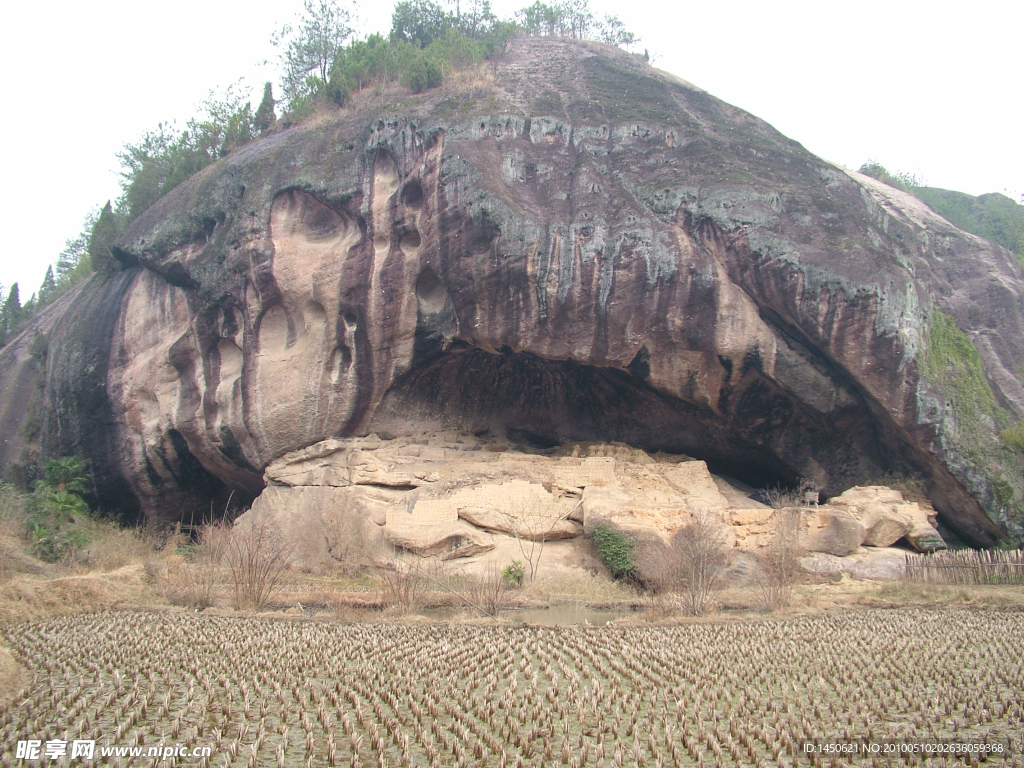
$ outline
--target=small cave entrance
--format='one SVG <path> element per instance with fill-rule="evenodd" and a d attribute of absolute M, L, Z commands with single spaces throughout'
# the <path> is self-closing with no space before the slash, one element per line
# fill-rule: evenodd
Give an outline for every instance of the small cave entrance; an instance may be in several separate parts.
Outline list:
<path fill-rule="evenodd" d="M 548 360 L 529 353 L 493 353 L 455 343 L 448 351 L 407 372 L 388 390 L 368 429 L 385 437 L 439 430 L 454 430 L 479 435 L 492 435 L 525 450 L 546 450 L 571 442 L 620 442 L 654 453 L 681 454 L 706 461 L 713 473 L 730 476 L 753 487 L 794 486 L 800 473 L 772 453 L 747 440 L 716 413 L 655 390 L 630 371 L 584 365 L 578 362 Z"/>
<path fill-rule="evenodd" d="M 217 477 L 206 468 L 192 452 L 185 437 L 177 429 L 170 429 L 164 449 L 158 459 L 174 481 L 170 489 L 147 457 L 146 472 L 152 488 L 163 488 L 156 513 L 148 522 L 163 528 L 180 528 L 181 532 L 195 540 L 204 524 L 213 522 L 230 521 L 249 508 L 263 487 L 262 478 L 249 476 L 254 473 L 240 470 L 231 478 Z M 227 458 L 241 458 L 240 450 L 224 452 Z"/>

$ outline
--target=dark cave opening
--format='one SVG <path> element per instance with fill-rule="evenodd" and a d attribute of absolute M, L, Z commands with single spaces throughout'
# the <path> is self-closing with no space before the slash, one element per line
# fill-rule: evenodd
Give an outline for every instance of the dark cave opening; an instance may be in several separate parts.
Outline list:
<path fill-rule="evenodd" d="M 418 335 L 416 364 L 392 384 L 366 429 L 385 438 L 443 430 L 493 436 L 527 451 L 542 451 L 573 442 L 619 442 L 654 453 L 680 454 L 705 461 L 712 473 L 736 479 L 755 489 L 776 487 L 792 491 L 804 476 L 819 485 L 821 502 L 853 486 L 877 484 L 889 475 L 920 481 L 943 522 L 976 546 L 992 546 L 997 540 L 994 527 L 977 503 L 937 461 L 915 446 L 879 404 L 857 387 L 851 387 L 844 402 L 816 407 L 768 376 L 756 365 L 732 365 L 732 374 L 719 397 L 717 411 L 655 389 L 647 382 L 648 357 L 641 353 L 625 370 L 587 365 L 572 360 L 551 360 L 505 348 L 494 354 L 457 340 L 441 343 L 440 333 Z"/>
<path fill-rule="evenodd" d="M 657 391 L 632 371 L 591 366 L 568 360 L 548 360 L 529 353 L 492 353 L 457 343 L 445 353 L 428 358 L 400 378 L 387 392 L 368 429 L 383 437 L 437 430 L 453 430 L 503 439 L 521 449 L 542 451 L 573 442 L 621 442 L 650 452 L 682 455 L 706 461 L 712 472 L 733 477 L 755 488 L 772 486 L 793 487 L 800 473 L 766 449 L 748 440 L 715 412 Z"/>

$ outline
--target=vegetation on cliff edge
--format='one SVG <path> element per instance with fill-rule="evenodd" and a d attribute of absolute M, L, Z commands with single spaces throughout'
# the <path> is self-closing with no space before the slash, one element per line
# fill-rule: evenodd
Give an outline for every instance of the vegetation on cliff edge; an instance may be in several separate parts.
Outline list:
<path fill-rule="evenodd" d="M 891 173 L 882 165 L 874 161 L 869 161 L 860 167 L 860 172 L 915 196 L 956 227 L 1002 246 L 1015 254 L 1024 262 L 1024 207 L 1005 195 L 997 193 L 989 193 L 975 197 L 965 193 L 926 186 L 922 180 L 913 175 L 901 172 Z"/>

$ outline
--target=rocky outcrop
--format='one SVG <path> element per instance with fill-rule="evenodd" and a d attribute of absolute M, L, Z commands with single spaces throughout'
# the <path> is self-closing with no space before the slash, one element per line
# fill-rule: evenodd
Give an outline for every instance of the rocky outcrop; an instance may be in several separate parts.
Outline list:
<path fill-rule="evenodd" d="M 389 107 L 367 101 L 250 143 L 176 188 L 133 223 L 115 250 L 124 271 L 89 283 L 53 320 L 39 423 L 43 454 L 81 453 L 97 463 L 99 492 L 107 502 L 166 522 L 253 500 L 264 487 L 264 471 L 288 453 L 328 440 L 375 433 L 387 439 L 444 430 L 483 435 L 529 450 L 592 440 L 698 457 L 715 470 L 758 486 L 810 477 L 830 496 L 891 472 L 920 476 L 943 522 L 972 543 L 991 544 L 1015 525 L 1024 490 L 1021 457 L 1000 447 L 996 428 L 1024 415 L 1024 391 L 1014 368 L 1024 357 L 1024 274 L 1010 253 L 958 230 L 903 193 L 826 163 L 755 118 L 620 52 L 557 40 L 517 40 L 473 98 L 436 90 Z M 976 349 L 988 399 L 968 414 L 957 360 L 927 356 L 940 309 Z M 325 485 L 381 472 L 351 455 Z M 19 350 L 0 351 L 0 384 L 19 380 Z M 409 490 L 428 481 L 406 473 L 378 486 Z M 585 501 L 597 510 L 603 490 Z"/>
<path fill-rule="evenodd" d="M 814 552 L 820 552 L 842 557 L 855 552 L 865 540 L 865 528 L 863 524 L 843 509 L 821 509 L 802 516 L 805 527 L 800 540 L 804 549 Z"/>
<path fill-rule="evenodd" d="M 880 486 L 855 487 L 829 501 L 829 507 L 838 508 L 850 514 L 862 524 L 865 530 L 863 545 L 873 547 L 887 547 L 903 539 L 920 552 L 928 552 L 947 548 L 936 526 L 938 517 L 933 509 L 921 507 L 918 503 L 905 501 L 901 492 Z"/>
<path fill-rule="evenodd" d="M 584 533 L 605 524 L 625 533 L 638 543 L 665 542 L 701 513 L 722 521 L 726 545 L 748 555 L 774 543 L 783 524 L 795 537 L 791 544 L 812 554 L 804 565 L 813 572 L 849 572 L 870 579 L 867 561 L 881 574 L 890 571 L 895 556 L 885 559 L 885 568 L 867 549 L 878 548 L 868 540 L 882 514 L 908 521 L 901 544 L 908 544 L 915 524 L 927 525 L 927 514 L 919 505 L 905 502 L 899 492 L 883 487 L 854 488 L 826 505 L 773 510 L 749 498 L 737 482 L 711 475 L 705 462 L 683 456 L 651 455 L 620 444 L 587 443 L 525 453 L 492 441 L 451 432 L 385 440 L 375 436 L 328 440 L 288 454 L 271 464 L 266 471 L 267 486 L 246 516 L 261 517 L 285 535 L 296 567 L 315 568 L 388 564 L 395 548 L 422 557 L 439 558 L 468 573 L 540 554 L 555 546 L 557 562 L 594 560 Z"/>
<path fill-rule="evenodd" d="M 409 551 L 424 557 L 439 556 L 444 560 L 475 556 L 494 549 L 492 537 L 467 524 L 456 521 L 435 525 L 402 524 L 398 523 L 388 526 L 385 530 L 386 539 L 396 548 Z"/>
<path fill-rule="evenodd" d="M 374 500 L 361 493 L 362 489 L 321 486 L 288 487 L 270 485 L 260 494 L 244 517 L 266 520 L 283 537 L 291 563 L 300 568 L 317 568 L 326 565 L 352 565 L 373 563 L 384 539 L 381 529 L 382 522 L 374 514 Z"/>
<path fill-rule="evenodd" d="M 495 536 L 530 547 L 582 537 L 585 528 L 601 522 L 643 534 L 665 538 L 690 520 L 695 509 L 725 510 L 726 504 L 704 462 L 662 455 L 659 460 L 625 445 L 585 444 L 527 454 L 486 439 L 455 433 L 437 433 L 382 441 L 378 436 L 327 440 L 285 455 L 266 468 L 267 487 L 254 503 L 251 512 L 279 526 L 293 548 L 296 566 L 319 567 L 355 555 L 371 563 L 387 557 L 378 547 L 381 541 L 422 556 L 438 556 L 447 560 L 475 558 L 496 548 Z M 604 510 L 588 505 L 587 498 L 599 491 L 612 491 L 619 503 Z M 354 547 L 351 551 L 338 547 L 343 540 Z M 357 547 L 353 543 L 370 530 Z"/>

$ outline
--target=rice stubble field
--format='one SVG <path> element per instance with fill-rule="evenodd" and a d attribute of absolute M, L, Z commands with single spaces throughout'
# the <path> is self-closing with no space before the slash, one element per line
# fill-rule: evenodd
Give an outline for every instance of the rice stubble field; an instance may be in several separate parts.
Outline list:
<path fill-rule="evenodd" d="M 23 739 L 96 739 L 98 744 L 212 746 L 210 759 L 113 758 L 119 765 L 307 766 L 500 766 L 780 766 L 818 764 L 954 764 L 952 756 L 806 754 L 804 742 L 822 744 L 867 740 L 879 743 L 969 742 L 1006 744 L 996 762 L 1019 766 L 1024 728 L 1024 613 L 1018 611 L 902 609 L 862 611 L 750 621 L 701 621 L 672 626 L 542 627 L 471 624 L 344 623 L 325 620 L 223 617 L 177 612 L 112 612 L 64 617 L 6 627 L 5 644 L 23 668 L 24 689 L 0 710 L 5 747 L 3 764 L 17 765 L 12 746 Z"/>

